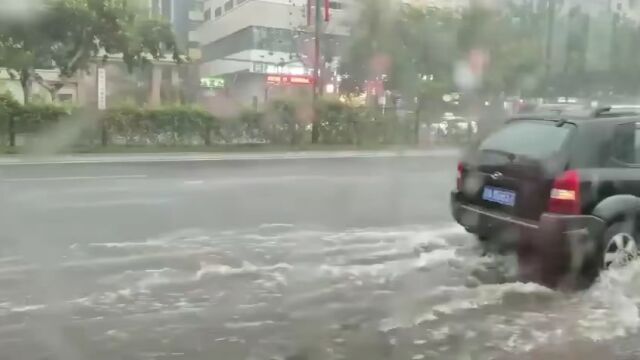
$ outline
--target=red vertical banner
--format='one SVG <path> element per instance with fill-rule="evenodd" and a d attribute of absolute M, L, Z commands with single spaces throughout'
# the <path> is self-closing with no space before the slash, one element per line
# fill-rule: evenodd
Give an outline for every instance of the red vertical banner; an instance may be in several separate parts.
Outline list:
<path fill-rule="evenodd" d="M 324 12 L 325 22 L 329 22 L 330 20 L 330 0 L 324 0 Z"/>

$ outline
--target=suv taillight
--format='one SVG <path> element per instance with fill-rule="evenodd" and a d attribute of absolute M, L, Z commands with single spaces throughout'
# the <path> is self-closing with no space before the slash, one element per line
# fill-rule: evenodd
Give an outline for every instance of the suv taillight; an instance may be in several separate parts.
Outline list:
<path fill-rule="evenodd" d="M 580 177 L 578 172 L 574 170 L 570 170 L 565 172 L 554 180 L 553 186 L 551 190 L 548 206 L 548 211 L 553 213 L 573 215 L 580 214 L 581 212 L 580 189 Z"/>
<path fill-rule="evenodd" d="M 458 191 L 462 191 L 462 187 L 463 173 L 464 167 L 462 163 L 463 162 L 459 162 L 457 166 L 456 189 L 457 188 Z"/>

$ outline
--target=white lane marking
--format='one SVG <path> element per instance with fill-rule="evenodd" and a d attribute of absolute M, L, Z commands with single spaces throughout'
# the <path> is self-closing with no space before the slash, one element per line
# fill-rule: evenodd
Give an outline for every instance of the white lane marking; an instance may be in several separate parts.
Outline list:
<path fill-rule="evenodd" d="M 21 178 L 6 178 L 1 180 L 4 182 L 27 182 L 50 181 L 72 181 L 95 180 L 103 180 L 126 179 L 143 179 L 149 177 L 146 175 L 115 175 L 113 176 L 86 176 L 64 177 L 43 177 Z"/>
<path fill-rule="evenodd" d="M 164 204 L 172 202 L 174 198 L 162 198 L 160 199 L 136 199 L 116 200 L 94 201 L 63 203 L 45 205 L 41 207 L 48 210 L 55 209 L 73 209 L 96 208 L 116 207 L 131 206 L 152 206 Z"/>
<path fill-rule="evenodd" d="M 204 184 L 204 181 L 202 180 L 190 180 L 182 182 L 186 185 L 200 185 Z"/>

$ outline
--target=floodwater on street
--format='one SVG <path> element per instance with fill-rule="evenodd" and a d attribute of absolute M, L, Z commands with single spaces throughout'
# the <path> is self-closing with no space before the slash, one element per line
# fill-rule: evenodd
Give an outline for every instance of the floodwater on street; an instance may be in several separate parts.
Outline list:
<path fill-rule="evenodd" d="M 3 359 L 342 359 L 575 359 L 638 358 L 633 341 L 640 326 L 640 264 L 605 273 L 597 284 L 585 292 L 561 293 L 533 284 L 517 283 L 513 257 L 485 256 L 470 236 L 448 219 L 447 192 L 453 178 L 447 168 L 456 162 L 451 159 L 402 159 L 391 165 L 381 160 L 329 161 L 317 164 L 317 172 L 342 168 L 334 183 L 295 180 L 290 177 L 298 164 L 274 163 L 254 179 L 266 194 L 282 194 L 276 188 L 288 188 L 280 206 L 287 207 L 301 191 L 317 188 L 316 201 L 289 222 L 266 222 L 250 209 L 263 207 L 242 197 L 245 214 L 256 223 L 232 224 L 200 221 L 196 214 L 186 214 L 184 204 L 192 204 L 192 211 L 215 213 L 216 202 L 208 202 L 213 193 L 232 191 L 224 177 L 254 171 L 250 165 L 239 169 L 208 165 L 206 171 L 227 172 L 216 179 L 204 176 L 205 170 L 166 165 L 139 165 L 135 169 L 139 177 L 100 178 L 100 166 L 78 170 L 28 170 L 2 168 L 2 227 L 6 229 L 0 262 L 0 349 Z M 346 208 L 338 201 L 334 216 L 314 208 L 324 206 L 320 197 L 334 198 L 348 188 L 358 188 L 360 198 L 380 196 L 391 212 L 398 212 L 414 223 L 406 223 L 387 214 L 388 223 L 360 218 L 360 222 L 348 226 L 339 219 L 352 211 L 366 212 L 367 204 Z M 264 175 L 280 180 L 265 184 Z M 56 219 L 50 223 L 38 220 L 46 216 Z M 381 211 L 372 202 L 369 212 Z M 424 212 L 424 222 L 413 221 Z M 420 170 L 419 164 L 430 166 L 430 170 Z"/>

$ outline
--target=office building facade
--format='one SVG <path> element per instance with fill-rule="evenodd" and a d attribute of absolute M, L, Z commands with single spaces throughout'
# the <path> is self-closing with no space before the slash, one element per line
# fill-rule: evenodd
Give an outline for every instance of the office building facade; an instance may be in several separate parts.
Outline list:
<path fill-rule="evenodd" d="M 253 103 L 266 101 L 270 97 L 270 93 L 279 92 L 285 88 L 298 89 L 309 89 L 313 65 L 314 39 L 312 30 L 315 10 L 308 0 L 206 0 L 203 9 L 203 21 L 192 36 L 200 43 L 201 55 L 199 64 L 200 76 L 204 78 L 224 78 L 226 94 L 235 100 L 244 103 Z M 349 35 L 350 28 L 349 24 L 350 0 L 333 0 L 329 2 L 329 20 L 323 22 L 322 53 L 327 63 L 334 62 L 339 40 Z"/>

